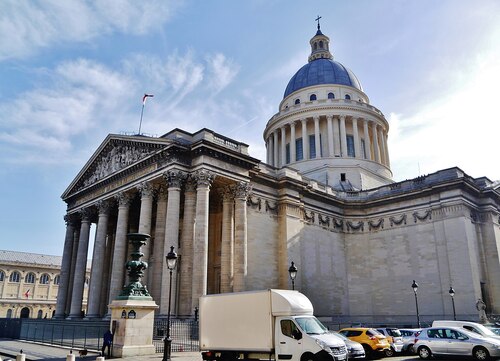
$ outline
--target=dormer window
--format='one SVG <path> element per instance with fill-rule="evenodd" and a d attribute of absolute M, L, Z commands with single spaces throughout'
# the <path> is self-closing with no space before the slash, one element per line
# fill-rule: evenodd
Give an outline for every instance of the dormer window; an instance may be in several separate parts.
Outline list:
<path fill-rule="evenodd" d="M 346 100 L 351 100 L 351 96 L 348 94 L 346 94 L 345 97 Z"/>
<path fill-rule="evenodd" d="M 334 93 L 330 92 L 329 94 L 328 92 L 328 99 L 335 99 L 335 97 Z"/>
<path fill-rule="evenodd" d="M 317 100 L 317 96 L 315 94 L 311 94 L 313 95 L 310 95 L 310 101 L 316 101 Z"/>
<path fill-rule="evenodd" d="M 300 99 L 296 99 L 295 101 L 295 105 L 300 104 Z"/>

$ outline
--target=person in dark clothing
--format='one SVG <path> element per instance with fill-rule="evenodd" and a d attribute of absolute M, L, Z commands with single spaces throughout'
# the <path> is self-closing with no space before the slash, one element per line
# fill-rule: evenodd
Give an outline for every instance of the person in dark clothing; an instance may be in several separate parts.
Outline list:
<path fill-rule="evenodd" d="M 104 335 L 103 338 L 103 343 L 101 351 L 101 356 L 104 356 L 105 350 L 107 346 L 108 353 L 107 351 L 107 357 L 110 358 L 111 356 L 111 347 L 113 339 L 113 335 L 110 330 L 107 330 Z"/>

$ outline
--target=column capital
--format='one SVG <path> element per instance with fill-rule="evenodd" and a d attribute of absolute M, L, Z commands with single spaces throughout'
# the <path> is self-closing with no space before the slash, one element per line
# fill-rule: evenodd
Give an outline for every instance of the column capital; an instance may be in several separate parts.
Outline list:
<path fill-rule="evenodd" d="M 196 190 L 196 179 L 194 179 L 192 174 L 191 174 L 186 178 L 185 187 L 185 192 L 195 192 Z"/>
<path fill-rule="evenodd" d="M 112 204 L 110 200 L 99 200 L 96 205 L 98 210 L 98 214 L 101 215 L 109 215 Z"/>
<path fill-rule="evenodd" d="M 154 192 L 154 188 L 152 184 L 149 182 L 141 182 L 137 187 L 141 195 L 141 199 L 143 197 L 152 197 Z"/>
<path fill-rule="evenodd" d="M 155 197 L 159 200 L 166 200 L 167 196 L 167 192 L 166 188 L 164 184 L 161 184 L 154 188 L 154 197 Z"/>
<path fill-rule="evenodd" d="M 314 121 L 319 121 L 320 117 L 321 116 L 316 116 L 318 115 L 314 116 L 313 117 Z"/>
<path fill-rule="evenodd" d="M 249 182 L 241 181 L 234 185 L 234 194 L 235 198 L 240 199 L 246 199 L 251 192 L 252 188 L 251 184 Z"/>
<path fill-rule="evenodd" d="M 339 115 L 339 119 L 341 120 L 345 120 L 347 116 L 345 115 Z"/>
<path fill-rule="evenodd" d="M 81 218 L 82 222 L 90 222 L 91 217 L 94 215 L 94 210 L 89 207 L 85 208 L 83 208 L 78 211 L 79 214 Z"/>
<path fill-rule="evenodd" d="M 116 195 L 115 194 L 115 198 L 118 203 L 119 207 L 127 207 L 131 204 L 132 200 L 132 196 L 129 194 L 125 192 L 121 192 Z"/>
<path fill-rule="evenodd" d="M 234 185 L 228 185 L 221 188 L 220 192 L 223 199 L 223 201 L 231 201 L 234 199 L 235 193 L 234 189 Z"/>
<path fill-rule="evenodd" d="M 65 215 L 64 214 L 64 219 L 66 226 L 70 226 L 74 227 L 75 226 L 77 222 L 77 218 L 75 213 L 69 214 L 69 213 Z"/>
<path fill-rule="evenodd" d="M 168 188 L 180 188 L 182 184 L 187 177 L 186 173 L 180 170 L 173 169 L 163 173 L 164 178 L 167 184 Z"/>
<path fill-rule="evenodd" d="M 210 187 L 216 175 L 212 172 L 204 169 L 201 169 L 194 172 L 193 175 L 194 180 L 196 181 L 197 187 Z"/>
<path fill-rule="evenodd" d="M 332 120 L 334 116 L 331 114 L 327 114 L 326 117 L 328 121 Z"/>
<path fill-rule="evenodd" d="M 288 123 L 290 126 L 291 128 L 292 126 L 295 127 L 296 120 L 292 120 Z"/>

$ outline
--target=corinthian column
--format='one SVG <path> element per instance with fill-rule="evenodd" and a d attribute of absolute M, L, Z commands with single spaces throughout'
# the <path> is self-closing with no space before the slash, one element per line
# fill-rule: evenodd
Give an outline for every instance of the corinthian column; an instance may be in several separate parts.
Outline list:
<path fill-rule="evenodd" d="M 319 120 L 319 116 L 317 116 L 313 118 L 314 120 L 315 140 L 315 148 L 316 158 L 321 158 L 321 144 L 320 139 Z"/>
<path fill-rule="evenodd" d="M 157 202 L 155 232 L 154 237 L 154 245 L 153 254 L 154 260 L 152 264 L 150 275 L 150 292 L 152 297 L 156 302 L 160 302 L 161 296 L 161 284 L 163 268 L 163 259 L 166 253 L 164 241 L 165 237 L 165 226 L 167 206 L 167 193 L 166 188 L 162 185 L 156 189 Z"/>
<path fill-rule="evenodd" d="M 310 159 L 309 144 L 309 140 L 307 132 L 307 119 L 301 119 L 302 131 L 302 141 L 303 155 L 303 160 Z"/>
<path fill-rule="evenodd" d="M 56 311 L 54 318 L 64 318 L 66 313 L 66 304 L 69 293 L 69 279 L 71 267 L 72 253 L 75 229 L 74 219 L 72 215 L 67 214 L 64 218 L 66 225 L 66 232 L 63 253 L 60 277 L 58 292 L 57 296 Z"/>
<path fill-rule="evenodd" d="M 341 115 L 340 118 L 340 128 L 341 148 L 341 156 L 344 157 L 348 157 L 347 143 L 346 130 L 345 115 Z"/>
<path fill-rule="evenodd" d="M 75 273 L 72 296 L 71 297 L 70 318 L 81 318 L 82 304 L 86 274 L 86 269 L 90 231 L 90 220 L 91 214 L 89 209 L 84 209 L 80 212 L 82 217 L 80 235 L 75 269 Z"/>
<path fill-rule="evenodd" d="M 180 264 L 180 277 L 179 300 L 179 315 L 184 316 L 191 315 L 194 310 L 192 307 L 192 293 L 193 271 L 193 245 L 194 227 L 196 211 L 196 185 L 195 181 L 192 177 L 188 177 L 185 184 L 184 199 L 184 211 L 181 238 L 181 252 L 182 260 Z"/>
<path fill-rule="evenodd" d="M 365 153 L 366 159 L 371 160 L 372 160 L 371 151 L 371 145 L 369 131 L 368 124 L 368 120 L 365 119 L 364 122 L 363 127 L 364 125 L 364 131 L 365 149 Z"/>
<path fill-rule="evenodd" d="M 209 192 L 211 184 L 214 178 L 214 174 L 205 170 L 199 170 L 195 172 L 194 177 L 197 183 L 196 198 L 196 215 L 194 237 L 194 249 L 193 272 L 192 295 L 192 308 L 198 307 L 199 297 L 207 294 L 208 240 L 209 210 Z"/>
<path fill-rule="evenodd" d="M 334 157 L 334 150 L 333 131 L 333 119 L 332 115 L 328 115 L 327 118 L 327 125 L 328 145 L 328 153 L 329 157 Z"/>
<path fill-rule="evenodd" d="M 283 167 L 286 165 L 286 131 L 285 126 L 284 126 L 280 128 L 281 132 L 281 159 L 280 166 Z"/>
<path fill-rule="evenodd" d="M 178 247 L 179 243 L 180 202 L 181 188 L 183 182 L 186 178 L 187 174 L 179 170 L 169 170 L 164 175 L 168 188 L 168 194 L 167 209 L 165 225 L 166 228 L 164 241 L 165 247 L 164 252 L 166 253 L 162 255 L 163 275 L 161 285 L 161 301 L 159 309 L 160 315 L 168 315 L 168 303 L 170 282 L 170 278 L 168 277 L 169 271 L 167 266 L 165 257 L 167 252 L 171 246 Z M 176 295 L 177 291 L 176 288 L 177 272 L 174 272 L 172 280 L 172 295 Z M 176 311 L 175 301 L 177 298 L 172 296 L 173 302 L 172 309 Z"/>
<path fill-rule="evenodd" d="M 150 183 L 144 182 L 138 186 L 141 196 L 141 201 L 138 233 L 141 233 L 151 235 L 152 208 L 153 206 L 153 187 Z M 141 250 L 144 255 L 142 258 L 143 261 L 149 262 L 151 242 L 150 241 L 145 244 L 141 249 Z M 148 284 L 148 277 L 150 270 L 146 269 L 142 278 L 142 283 L 146 285 Z"/>
<path fill-rule="evenodd" d="M 361 150 L 359 137 L 358 128 L 358 118 L 354 117 L 352 117 L 353 137 L 354 139 L 355 155 L 356 158 L 363 158 L 361 154 Z"/>
<path fill-rule="evenodd" d="M 123 192 L 114 197 L 118 203 L 118 211 L 116 231 L 113 254 L 113 263 L 111 267 L 111 274 L 109 292 L 108 305 L 118 296 L 124 286 L 127 243 L 127 238 L 129 218 L 129 210 L 132 198 L 129 194 Z M 108 307 L 108 315 L 111 315 L 110 310 Z"/>
<path fill-rule="evenodd" d="M 234 243 L 234 193 L 232 187 L 226 186 L 223 190 L 222 195 L 223 199 L 222 218 L 221 256 L 221 293 L 232 292 L 233 288 L 233 265 Z"/>
<path fill-rule="evenodd" d="M 296 162 L 296 138 L 295 127 L 295 123 L 293 120 L 290 124 L 290 163 L 292 163 Z"/>
<path fill-rule="evenodd" d="M 279 159 L 278 134 L 276 129 L 273 133 L 273 166 L 277 168 L 279 167 Z"/>
<path fill-rule="evenodd" d="M 341 149 L 340 145 L 341 143 L 339 129 L 339 120 L 336 116 L 334 119 L 333 117 L 333 128 L 334 146 L 334 150 L 335 156 L 341 156 Z"/>
<path fill-rule="evenodd" d="M 110 206 L 111 206 L 109 201 L 101 201 L 97 203 L 98 209 L 98 220 L 93 253 L 90 282 L 88 297 L 87 318 L 96 318 L 100 317 L 100 305 L 104 266 L 106 247 L 106 241 L 108 225 Z"/>
<path fill-rule="evenodd" d="M 375 157 L 375 161 L 381 163 L 380 152 L 378 137 L 377 125 L 374 121 L 372 125 L 373 145 L 374 153 Z"/>
<path fill-rule="evenodd" d="M 247 211 L 246 204 L 247 198 L 251 190 L 250 184 L 246 182 L 239 182 L 235 187 L 235 236 L 234 243 L 235 241 L 234 258 L 234 280 L 233 287 L 235 292 L 246 290 L 247 264 Z"/>

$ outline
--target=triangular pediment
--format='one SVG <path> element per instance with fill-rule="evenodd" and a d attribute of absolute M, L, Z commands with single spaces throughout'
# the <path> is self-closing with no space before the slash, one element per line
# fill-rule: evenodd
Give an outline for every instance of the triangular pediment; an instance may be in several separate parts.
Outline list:
<path fill-rule="evenodd" d="M 115 135 L 109 135 L 97 150 L 67 189 L 61 197 L 64 199 L 75 193 L 92 186 L 134 165 L 143 161 L 171 144 L 171 141 L 166 139 L 135 137 Z"/>

